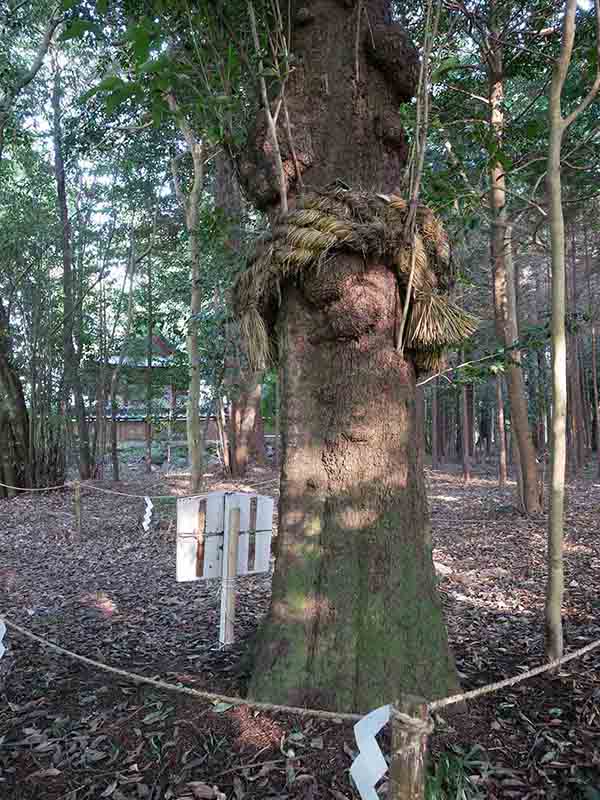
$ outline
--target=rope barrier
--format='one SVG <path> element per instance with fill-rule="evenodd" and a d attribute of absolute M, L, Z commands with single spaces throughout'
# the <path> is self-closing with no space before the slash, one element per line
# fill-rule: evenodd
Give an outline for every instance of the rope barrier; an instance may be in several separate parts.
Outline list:
<path fill-rule="evenodd" d="M 161 500 L 196 499 L 204 499 L 208 497 L 208 494 L 187 495 L 152 495 L 123 492 L 98 486 L 92 484 L 81 482 L 80 485 L 83 490 L 95 491 L 111 495 L 140 499 Z M 38 488 L 15 487 L 0 482 L 0 486 L 12 490 L 25 493 L 42 492 L 54 491 L 60 489 L 68 488 L 75 485 L 76 481 L 70 481 L 57 486 Z M 279 480 L 278 478 L 274 478 L 267 481 L 255 484 L 246 484 L 256 488 Z"/>
<path fill-rule="evenodd" d="M 104 671 L 121 676 L 135 683 L 146 684 L 165 690 L 183 694 L 212 702 L 221 702 L 234 706 L 245 706 L 263 711 L 292 713 L 296 715 L 355 722 L 362 719 L 363 715 L 354 713 L 328 711 L 253 701 L 238 697 L 233 697 L 196 689 L 151 678 L 119 668 L 114 667 L 71 651 L 41 637 L 0 615 L 7 628 L 11 629 L 51 650 Z M 576 651 L 512 677 L 463 693 L 430 702 L 427 707 L 429 712 L 436 711 L 454 704 L 495 692 L 500 689 L 518 684 L 528 679 L 553 669 L 600 647 L 600 638 Z M 402 721 L 421 731 L 423 720 L 410 717 L 404 718 L 403 714 Z"/>
<path fill-rule="evenodd" d="M 0 617 L 4 622 L 7 628 L 11 629 L 49 649 L 73 659 L 102 670 L 125 678 L 135 683 L 146 684 L 161 689 L 186 695 L 216 703 L 220 702 L 233 706 L 246 706 L 259 710 L 271 712 L 282 712 L 293 713 L 300 716 L 316 716 L 322 718 L 357 722 L 362 715 L 338 712 L 322 711 L 297 707 L 250 701 L 246 699 L 209 692 L 146 677 L 142 675 L 111 666 L 71 651 L 45 639 L 20 626 L 4 617 Z"/>
<path fill-rule="evenodd" d="M 561 665 L 592 651 L 600 646 L 600 639 L 560 658 L 534 668 L 515 676 L 460 694 L 430 702 L 428 705 L 429 711 L 435 711 L 453 704 L 476 698 L 499 690 L 503 688 L 515 685 L 527 679 L 556 668 Z"/>
<path fill-rule="evenodd" d="M 128 493 L 97 486 L 92 484 L 82 484 L 82 489 L 90 490 L 112 495 L 127 497 L 138 499 L 163 500 L 194 499 L 203 499 L 207 497 L 207 494 L 193 495 L 152 495 L 144 494 Z"/>
<path fill-rule="evenodd" d="M 22 492 L 43 492 L 54 491 L 60 489 L 66 488 L 74 484 L 72 482 L 66 482 L 61 485 L 37 488 L 18 487 L 0 483 L 0 487 L 15 491 Z"/>

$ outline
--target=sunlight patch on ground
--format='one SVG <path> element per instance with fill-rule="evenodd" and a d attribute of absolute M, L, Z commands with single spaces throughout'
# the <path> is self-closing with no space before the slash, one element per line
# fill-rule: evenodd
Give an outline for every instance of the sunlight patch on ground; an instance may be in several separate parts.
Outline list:
<path fill-rule="evenodd" d="M 105 593 L 101 591 L 83 594 L 81 599 L 84 604 L 95 608 L 105 616 L 110 617 L 114 615 L 118 610 L 116 603 Z"/>

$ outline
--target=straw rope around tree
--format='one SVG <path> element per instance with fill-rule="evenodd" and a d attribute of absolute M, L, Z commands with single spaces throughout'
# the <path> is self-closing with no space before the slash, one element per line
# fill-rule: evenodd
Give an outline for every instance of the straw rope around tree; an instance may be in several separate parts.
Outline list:
<path fill-rule="evenodd" d="M 281 287 L 288 280 L 300 281 L 308 271 L 330 269 L 334 253 L 347 252 L 361 255 L 364 259 L 387 264 L 396 271 L 401 296 L 406 292 L 411 268 L 411 246 L 405 242 L 404 233 L 408 206 L 403 197 L 355 191 L 339 187 L 330 191 L 312 192 L 299 197 L 295 208 L 275 219 L 271 231 L 259 241 L 247 268 L 237 279 L 233 294 L 235 308 L 251 365 L 258 369 L 277 359 L 275 320 L 281 297 Z M 474 332 L 478 321 L 450 300 L 449 294 L 453 281 L 449 242 L 441 221 L 424 205 L 417 209 L 415 244 L 417 249 L 412 284 L 412 300 L 407 327 L 406 347 L 413 353 L 418 370 L 428 371 L 439 367 L 443 350 L 460 346 Z"/>

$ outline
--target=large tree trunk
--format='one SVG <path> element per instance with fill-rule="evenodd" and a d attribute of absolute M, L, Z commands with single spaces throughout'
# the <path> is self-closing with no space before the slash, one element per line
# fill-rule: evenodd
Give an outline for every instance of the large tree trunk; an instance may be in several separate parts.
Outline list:
<path fill-rule="evenodd" d="M 428 697 L 441 696 L 457 689 L 457 682 L 435 586 L 424 480 L 416 449 L 415 368 L 396 351 L 393 344 L 395 275 L 383 266 L 372 265 L 367 278 L 360 258 L 337 256 L 335 272 L 344 275 L 344 296 L 332 321 L 295 288 L 287 289 L 280 321 L 284 353 L 282 394 L 283 436 L 279 556 L 275 571 L 271 612 L 261 633 L 251 694 L 281 702 L 338 709 L 370 710 L 402 690 Z M 324 334 L 321 340 L 310 334 L 339 324 L 341 311 L 351 324 L 367 295 L 374 327 L 359 340 Z"/>
<path fill-rule="evenodd" d="M 282 368 L 281 403 L 282 464 L 278 551 L 271 608 L 258 636 L 256 665 L 250 688 L 251 695 L 277 702 L 366 711 L 405 691 L 434 698 L 456 691 L 458 683 L 435 585 L 424 477 L 417 444 L 415 367 L 410 353 L 401 354 L 395 345 L 397 277 L 390 265 L 339 252 L 328 259 L 326 268 L 305 273 L 300 289 L 293 280 L 283 284 L 277 326 Z M 306 184 L 321 189 L 335 181 L 379 192 L 388 192 L 398 186 L 408 150 L 397 107 L 414 93 L 417 59 L 415 50 L 397 24 L 392 26 L 390 0 L 367 0 L 354 6 L 334 0 L 291 0 L 292 48 L 297 62 L 286 89 L 295 153 L 281 130 L 280 145 L 292 208 L 300 171 Z M 258 206 L 270 212 L 279 203 L 281 182 L 272 155 L 263 113 L 240 163 L 240 174 Z"/>

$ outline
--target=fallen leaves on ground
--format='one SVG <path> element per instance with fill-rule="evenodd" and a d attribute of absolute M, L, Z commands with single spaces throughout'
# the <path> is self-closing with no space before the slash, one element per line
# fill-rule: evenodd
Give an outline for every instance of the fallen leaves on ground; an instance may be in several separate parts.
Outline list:
<path fill-rule="evenodd" d="M 184 696 L 137 685 L 63 658 L 9 632 L 0 677 L 8 703 L 0 704 L 0 797 L 28 800 L 159 800 L 353 799 L 348 770 L 356 749 L 351 725 L 200 702 Z M 244 693 L 247 681 L 246 646 L 270 600 L 270 576 L 254 576 L 239 580 L 235 646 L 223 650 L 217 646 L 219 591 L 216 582 L 175 583 L 175 503 L 156 502 L 157 521 L 148 535 L 141 529 L 144 501 L 83 490 L 83 535 L 77 537 L 70 490 L 0 502 L 0 590 L 6 615 L 40 635 L 91 658 L 168 681 L 229 694 Z M 520 673 L 543 661 L 546 518 L 522 518 L 512 506 L 512 489 L 500 490 L 483 472 L 468 487 L 452 472 L 428 473 L 435 560 L 452 645 L 464 690 Z M 558 674 L 544 675 L 470 704 L 467 713 L 440 717 L 431 740 L 434 755 L 457 752 L 484 798 L 593 798 L 600 789 L 600 653 L 595 652 L 566 665 Z M 566 646 L 570 651 L 600 637 L 598 586 L 600 582 L 600 484 L 588 480 L 569 485 L 565 548 L 566 576 L 565 615 Z M 184 482 L 139 475 L 121 485 L 122 491 L 143 494 L 184 494 Z M 247 483 L 229 484 L 214 476 L 210 487 L 243 490 L 275 474 L 262 469 Z"/>

